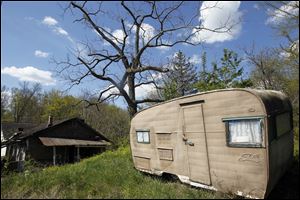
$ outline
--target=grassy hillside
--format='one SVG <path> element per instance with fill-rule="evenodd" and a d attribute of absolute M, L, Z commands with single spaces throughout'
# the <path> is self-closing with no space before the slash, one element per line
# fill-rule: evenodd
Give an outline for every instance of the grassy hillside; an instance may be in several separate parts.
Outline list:
<path fill-rule="evenodd" d="M 97 156 L 84 160 L 79 163 L 57 167 L 49 167 L 42 171 L 27 175 L 22 174 L 6 177 L 1 182 L 1 198 L 224 198 L 225 196 L 220 193 L 199 189 L 192 188 L 186 185 L 176 182 L 167 181 L 160 178 L 143 174 L 134 169 L 130 153 L 129 147 L 125 147 L 113 152 L 109 151 Z"/>
<path fill-rule="evenodd" d="M 15 174 L 4 177 L 1 181 L 1 199 L 4 198 L 180 198 L 231 198 L 235 197 L 220 193 L 197 188 L 193 188 L 178 181 L 174 182 L 158 177 L 146 175 L 134 169 L 130 153 L 129 147 L 125 147 L 112 152 L 110 151 L 104 153 L 82 161 L 83 162 L 57 167 L 50 167 L 38 172 L 30 174 Z M 280 197 L 287 198 L 295 198 L 299 197 L 299 192 L 297 188 L 299 172 L 288 175 L 277 188 L 278 188 L 272 195 L 276 198 Z M 299 166 L 297 162 L 296 168 L 292 169 L 298 171 Z M 293 184 L 294 188 L 289 186 Z"/>

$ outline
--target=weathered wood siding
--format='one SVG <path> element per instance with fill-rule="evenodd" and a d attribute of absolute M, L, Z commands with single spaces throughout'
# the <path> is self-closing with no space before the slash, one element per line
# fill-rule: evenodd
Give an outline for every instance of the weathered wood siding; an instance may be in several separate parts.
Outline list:
<path fill-rule="evenodd" d="M 27 139 L 28 143 L 28 154 L 27 152 L 28 157 L 26 159 L 30 158 L 40 162 L 43 163 L 52 163 L 53 155 L 53 149 L 50 147 L 44 146 L 38 137 L 31 137 Z"/>
<path fill-rule="evenodd" d="M 59 126 L 55 126 L 45 130 L 43 130 L 42 134 L 38 136 L 48 137 L 61 138 L 69 138 L 83 140 L 95 140 L 96 135 L 97 136 L 101 138 L 101 136 L 94 133 L 94 132 L 80 124 L 78 121 L 74 120 L 73 121 L 69 121 L 64 123 L 64 124 Z"/>

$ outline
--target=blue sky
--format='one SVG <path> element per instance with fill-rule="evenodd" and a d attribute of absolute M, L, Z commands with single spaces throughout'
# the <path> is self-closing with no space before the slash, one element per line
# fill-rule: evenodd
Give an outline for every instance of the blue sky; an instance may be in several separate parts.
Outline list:
<path fill-rule="evenodd" d="M 50 58 L 54 57 L 57 60 L 63 60 L 72 48 L 81 46 L 77 42 L 88 39 L 96 39 L 97 35 L 82 24 L 73 23 L 74 18 L 79 16 L 77 11 L 73 17 L 69 11 L 64 14 L 63 10 L 59 5 L 66 6 L 65 2 L 14 2 L 3 2 L 1 9 L 1 85 L 5 85 L 10 88 L 19 86 L 19 82 L 24 80 L 32 82 L 40 82 L 44 90 L 48 91 L 53 88 L 63 90 L 67 89 L 70 85 L 54 72 L 58 69 L 55 64 L 50 62 Z M 197 39 L 206 35 L 211 37 L 203 41 L 203 45 L 194 47 L 183 45 L 178 45 L 172 48 L 159 49 L 149 52 L 154 59 L 151 61 L 165 63 L 176 51 L 180 50 L 184 52 L 187 56 L 191 57 L 196 66 L 199 66 L 199 59 L 202 52 L 206 50 L 208 59 L 207 63 L 208 65 L 215 60 L 219 60 L 222 55 L 224 47 L 235 51 L 241 56 L 245 56 L 241 48 L 250 48 L 254 42 L 257 50 L 267 47 L 278 47 L 280 43 L 284 43 L 275 33 L 267 22 L 270 19 L 267 14 L 265 9 L 261 7 L 259 2 L 250 2 L 223 2 L 224 9 L 220 12 L 215 10 L 200 13 L 202 17 L 205 17 L 203 23 L 209 26 L 213 26 L 214 20 L 223 15 L 227 12 L 235 20 L 241 19 L 241 23 L 234 29 L 231 36 L 225 35 L 221 36 L 203 32 Z M 72 88 L 69 93 L 75 95 L 80 95 L 83 90 L 100 90 L 108 86 L 107 83 L 96 81 L 91 79 L 86 81 L 81 85 Z M 102 23 L 106 27 L 113 33 L 118 33 L 118 25 L 106 18 Z M 123 13 L 116 6 L 117 2 L 107 2 L 106 8 L 117 13 Z M 188 16 L 191 9 L 195 9 L 194 3 L 189 1 L 190 5 L 183 9 L 183 13 Z M 137 91 L 137 95 L 141 97 L 146 94 L 148 90 L 144 88 Z M 246 71 L 250 71 L 250 66 L 245 62 L 243 65 Z M 112 72 L 117 74 L 119 67 L 117 67 Z M 120 106 L 124 107 L 124 102 L 119 102 Z M 101 46 L 104 48 L 110 48 L 103 45 Z M 151 26 L 147 30 L 151 31 Z"/>

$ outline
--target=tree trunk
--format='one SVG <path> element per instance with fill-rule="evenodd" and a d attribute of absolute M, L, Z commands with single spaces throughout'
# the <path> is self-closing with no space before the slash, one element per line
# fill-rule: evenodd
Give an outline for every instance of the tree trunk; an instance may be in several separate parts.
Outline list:
<path fill-rule="evenodd" d="M 137 111 L 137 106 L 136 105 L 134 106 L 130 106 L 130 104 L 128 109 L 129 111 L 130 118 L 131 120 Z"/>
<path fill-rule="evenodd" d="M 129 109 L 130 118 L 132 118 L 137 111 L 137 105 L 135 99 L 136 101 L 135 96 L 135 75 L 136 74 L 132 73 L 128 75 L 127 81 L 128 87 L 128 91 L 129 97 L 132 103 L 128 103 Z"/>

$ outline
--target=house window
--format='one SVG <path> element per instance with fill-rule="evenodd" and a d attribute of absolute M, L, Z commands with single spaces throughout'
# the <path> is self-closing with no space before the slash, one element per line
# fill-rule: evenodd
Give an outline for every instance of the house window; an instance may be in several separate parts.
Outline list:
<path fill-rule="evenodd" d="M 137 137 L 137 142 L 140 143 L 150 143 L 149 131 L 136 131 Z"/>
<path fill-rule="evenodd" d="M 286 133 L 290 132 L 292 128 L 291 121 L 291 114 L 288 112 L 281 114 L 276 116 L 276 129 L 277 137 L 279 137 Z"/>
<path fill-rule="evenodd" d="M 231 147 L 262 147 L 263 145 L 263 136 L 262 131 L 263 119 L 261 118 L 252 118 L 250 119 L 233 119 L 231 120 L 229 119 L 225 121 L 226 125 L 227 139 L 227 145 Z"/>

